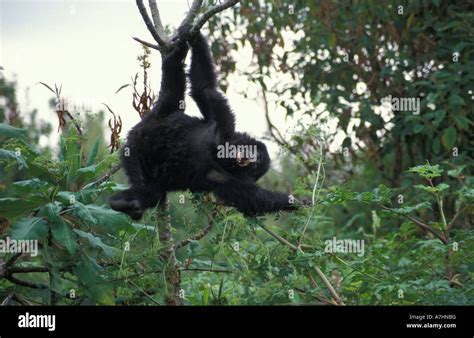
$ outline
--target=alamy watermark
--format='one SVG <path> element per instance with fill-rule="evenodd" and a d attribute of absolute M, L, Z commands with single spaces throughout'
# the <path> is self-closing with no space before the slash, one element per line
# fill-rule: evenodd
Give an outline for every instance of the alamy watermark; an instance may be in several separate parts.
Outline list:
<path fill-rule="evenodd" d="M 236 145 L 230 144 L 226 141 L 224 145 L 218 145 L 217 148 L 218 149 L 217 156 L 219 158 L 234 158 L 239 160 L 242 159 L 247 159 L 251 162 L 256 162 L 257 158 L 257 145 Z"/>
<path fill-rule="evenodd" d="M 19 240 L 11 239 L 10 237 L 6 237 L 6 239 L 0 239 L 0 253 L 29 253 L 32 257 L 36 257 L 38 254 L 38 240 Z"/>
<path fill-rule="evenodd" d="M 381 99 L 382 104 L 388 103 L 391 112 L 398 111 L 411 112 L 415 115 L 420 115 L 420 98 L 414 97 L 392 97 L 392 95 L 388 95 L 388 96 Z"/>
<path fill-rule="evenodd" d="M 327 253 L 357 253 L 358 256 L 361 257 L 365 254 L 364 247 L 364 240 L 344 239 L 338 239 L 334 236 L 333 238 L 325 241 L 325 247 L 324 251 Z"/>

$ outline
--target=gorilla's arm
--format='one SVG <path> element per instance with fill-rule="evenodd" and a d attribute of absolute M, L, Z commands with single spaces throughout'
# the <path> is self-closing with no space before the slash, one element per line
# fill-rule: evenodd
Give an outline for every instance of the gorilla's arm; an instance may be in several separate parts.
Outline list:
<path fill-rule="evenodd" d="M 254 184 L 250 183 L 243 183 L 236 180 L 232 180 L 227 183 L 220 185 L 214 191 L 217 196 L 225 202 L 232 205 L 241 212 L 247 215 L 254 215 L 262 213 L 273 212 L 280 210 L 292 210 L 296 209 L 296 205 L 290 203 L 290 197 L 288 194 L 277 192 L 273 192 L 260 188 Z"/>
<path fill-rule="evenodd" d="M 191 96 L 195 101 L 206 120 L 216 121 L 219 132 L 224 139 L 229 137 L 234 133 L 235 127 L 235 118 L 228 103 L 226 98 L 217 90 L 217 78 L 210 49 L 205 38 L 199 32 L 190 43 L 192 50 L 192 57 L 190 73 L 191 87 Z"/>
<path fill-rule="evenodd" d="M 183 64 L 189 48 L 187 43 L 185 42 L 178 45 L 170 54 L 163 56 L 162 67 L 162 77 L 160 90 L 157 102 L 156 103 L 152 110 L 152 114 L 165 115 L 175 112 L 179 110 L 184 111 L 184 105 L 179 104 L 184 100 L 186 85 L 186 78 Z"/>

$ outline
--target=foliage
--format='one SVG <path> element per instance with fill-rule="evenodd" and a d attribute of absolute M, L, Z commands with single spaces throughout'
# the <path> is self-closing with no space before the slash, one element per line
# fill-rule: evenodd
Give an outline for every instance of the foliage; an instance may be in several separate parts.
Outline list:
<path fill-rule="evenodd" d="M 65 118 L 58 150 L 39 147 L 39 137 L 50 133 L 52 128 L 33 118 L 27 124 L 18 109 L 14 84 L 0 78 L 0 129 L 0 244 L 10 240 L 35 240 L 39 242 L 38 255 L 0 253 L 0 300 L 16 304 L 142 304 L 146 305 L 167 304 L 177 296 L 186 305 L 335 304 L 359 305 L 474 304 L 474 194 L 472 89 L 473 63 L 472 5 L 463 1 L 406 1 L 398 2 L 356 1 L 344 4 L 332 1 L 281 1 L 241 0 L 241 5 L 210 20 L 210 30 L 215 39 L 212 48 L 222 74 L 222 89 L 229 87 L 228 75 L 234 72 L 252 82 L 245 94 L 262 93 L 271 138 L 282 148 L 276 167 L 260 182 L 264 186 L 283 190 L 294 189 L 296 196 L 310 196 L 315 205 L 292 212 L 248 218 L 207 195 L 178 192 L 170 196 L 170 211 L 150 210 L 138 224 L 107 206 L 108 195 L 124 188 L 123 177 L 115 174 L 119 155 L 107 151 L 103 133 L 103 114 L 89 115 L 84 123 Z M 300 122 L 288 137 L 271 124 L 271 115 L 280 113 L 287 116 L 308 115 L 312 124 Z M 148 51 L 140 59 L 144 82 L 143 95 L 137 88 L 137 76 L 132 81 L 134 98 L 147 98 L 146 104 L 135 109 L 145 115 L 153 96 L 147 80 Z M 381 100 L 390 95 L 395 98 L 419 98 L 419 115 L 411 111 L 388 111 Z M 235 60 L 239 52 L 251 49 L 253 62 L 242 71 Z M 322 127 L 335 120 L 334 131 Z"/>

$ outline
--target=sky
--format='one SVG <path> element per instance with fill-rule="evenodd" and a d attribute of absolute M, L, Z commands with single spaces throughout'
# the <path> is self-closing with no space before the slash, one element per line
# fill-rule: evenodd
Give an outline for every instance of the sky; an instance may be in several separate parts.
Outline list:
<path fill-rule="evenodd" d="M 95 111 L 104 110 L 103 102 L 109 105 L 123 120 L 122 138 L 139 120 L 138 114 L 133 110 L 131 103 L 131 87 L 115 94 L 116 90 L 124 84 L 131 82 L 131 78 L 139 69 L 136 58 L 141 52 L 141 46 L 131 38 L 135 36 L 148 41 L 154 42 L 146 28 L 133 0 L 102 1 L 44 1 L 34 0 L 24 1 L 0 0 L 0 64 L 5 69 L 4 74 L 8 80 L 16 79 L 18 87 L 18 98 L 21 112 L 27 112 L 34 108 L 39 109 L 39 117 L 52 123 L 55 131 L 58 122 L 55 113 L 47 106 L 52 94 L 37 82 L 44 82 L 52 86 L 56 83 L 62 86 L 63 95 L 73 104 L 90 106 Z M 245 78 L 231 77 L 227 95 L 236 115 L 237 130 L 246 131 L 257 137 L 261 137 L 267 129 L 262 102 L 254 99 L 246 99 L 239 91 L 247 86 Z M 188 1 L 184 0 L 158 1 L 163 23 L 176 28 L 188 10 Z M 149 73 L 152 87 L 157 93 L 159 89 L 161 57 L 157 51 L 153 51 L 150 59 L 152 67 Z M 274 123 L 283 131 L 291 129 L 292 122 L 281 113 L 271 115 Z M 239 53 L 237 68 L 243 69 L 252 61 L 249 49 Z M 187 114 L 199 116 L 199 111 L 188 96 L 187 101 Z M 50 138 L 43 137 L 39 142 L 53 144 L 57 142 L 58 136 L 54 130 Z M 278 153 L 278 146 L 269 143 L 270 154 Z"/>

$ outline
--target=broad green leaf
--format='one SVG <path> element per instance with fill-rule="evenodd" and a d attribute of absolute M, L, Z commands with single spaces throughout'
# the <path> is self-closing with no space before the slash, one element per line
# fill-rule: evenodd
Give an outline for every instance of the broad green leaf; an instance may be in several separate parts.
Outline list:
<path fill-rule="evenodd" d="M 87 181 L 93 179 L 96 175 L 96 170 L 97 166 L 95 165 L 89 165 L 91 166 L 84 167 L 77 170 L 77 180 L 81 182 Z"/>
<path fill-rule="evenodd" d="M 73 211 L 74 216 L 87 223 L 92 224 L 97 224 L 97 220 L 92 214 L 88 208 L 83 204 L 79 202 L 77 202 L 72 205 Z"/>
<path fill-rule="evenodd" d="M 63 220 L 59 215 L 52 220 L 47 221 L 49 222 L 53 237 L 55 241 L 66 248 L 70 254 L 74 254 L 76 250 L 77 246 L 76 240 L 76 236 L 72 230 L 70 225 Z"/>
<path fill-rule="evenodd" d="M 93 165 L 97 155 L 101 138 L 101 136 L 97 136 L 91 149 L 89 154 L 87 162 L 87 166 L 89 166 Z"/>
<path fill-rule="evenodd" d="M 457 133 L 456 129 L 453 127 L 447 127 L 443 132 L 441 139 L 441 141 L 446 150 L 451 150 L 456 143 Z"/>
<path fill-rule="evenodd" d="M 105 244 L 104 244 L 100 238 L 95 236 L 92 234 L 78 229 L 74 229 L 74 232 L 80 236 L 81 237 L 87 239 L 92 246 L 98 248 L 102 249 L 105 254 L 109 257 L 112 257 L 120 252 L 118 249 Z"/>
<path fill-rule="evenodd" d="M 46 192 L 49 185 L 48 182 L 43 181 L 37 178 L 34 179 L 21 181 L 19 181 L 13 182 L 9 190 L 14 194 L 30 194 L 36 192 Z"/>
<path fill-rule="evenodd" d="M 71 205 L 77 202 L 79 195 L 80 194 L 76 192 L 66 191 L 59 191 L 56 195 L 56 200 L 64 204 L 65 205 Z"/>
<path fill-rule="evenodd" d="M 129 225 L 128 217 L 123 214 L 104 206 L 90 205 L 86 205 L 86 207 L 90 212 L 97 220 L 97 224 L 102 228 L 107 231 L 111 233 L 116 233 L 123 227 Z"/>
<path fill-rule="evenodd" d="M 468 130 L 470 126 L 471 124 L 472 126 L 472 121 L 468 118 L 462 115 L 457 114 L 453 114 L 452 117 L 454 119 L 456 126 L 463 130 Z"/>
<path fill-rule="evenodd" d="M 101 268 L 94 259 L 86 255 L 81 255 L 79 262 L 73 269 L 74 274 L 78 277 L 80 283 L 85 286 L 84 291 L 95 303 L 102 305 L 115 305 L 114 290 L 112 286 L 102 283 L 103 279 L 100 275 Z"/>
<path fill-rule="evenodd" d="M 47 235 L 48 229 L 47 222 L 43 218 L 37 217 L 26 217 L 16 220 L 12 225 L 12 238 L 18 240 L 35 240 L 43 238 Z"/>
<path fill-rule="evenodd" d="M 14 138 L 17 139 L 26 139 L 27 135 L 27 130 L 18 128 L 2 123 L 0 123 L 0 137 Z"/>
<path fill-rule="evenodd" d="M 35 209 L 47 201 L 45 197 L 37 196 L 33 196 L 28 199 L 20 198 L 0 198 L 0 215 L 6 218 L 11 220 L 21 215 L 26 215 L 30 213 Z"/>
<path fill-rule="evenodd" d="M 54 240 L 59 244 L 63 246 L 67 249 L 70 254 L 73 254 L 76 250 L 76 236 L 73 232 L 70 225 L 63 219 L 59 213 L 61 211 L 61 207 L 53 203 L 49 203 L 42 208 L 37 214 L 46 217 L 52 233 Z"/>

